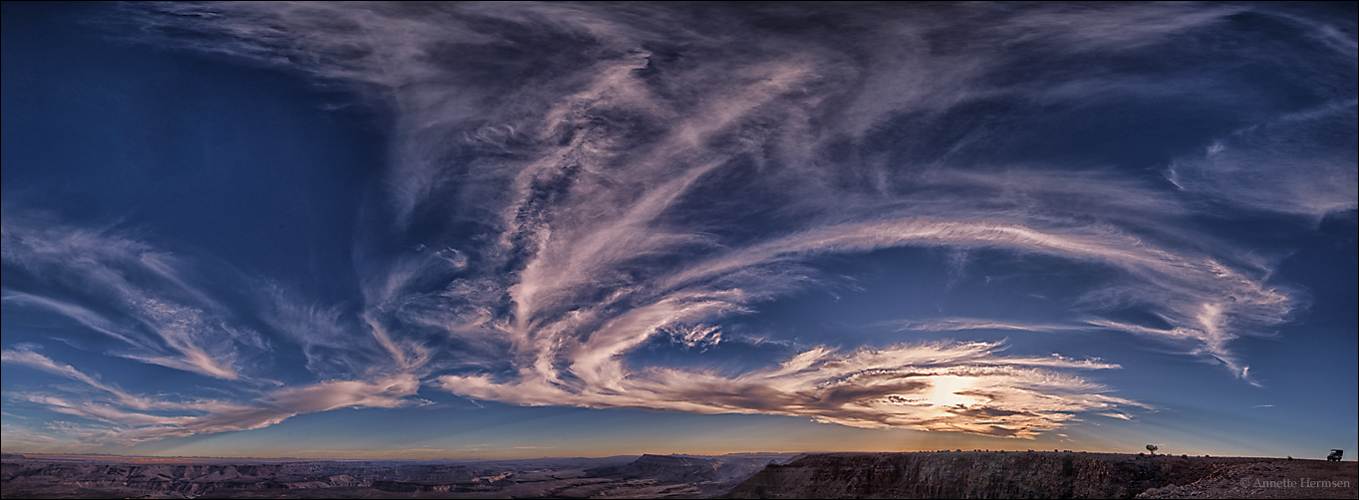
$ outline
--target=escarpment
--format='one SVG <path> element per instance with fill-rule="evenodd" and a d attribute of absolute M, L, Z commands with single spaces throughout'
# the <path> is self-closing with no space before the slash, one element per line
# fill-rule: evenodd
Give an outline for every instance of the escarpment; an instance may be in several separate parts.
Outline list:
<path fill-rule="evenodd" d="M 771 465 L 725 494 L 722 498 L 1132 498 L 1148 493 L 1162 499 L 1167 492 L 1202 498 L 1355 498 L 1356 464 L 1307 460 L 1290 460 L 1270 458 L 1157 456 L 1052 451 L 1048 452 L 927 452 L 905 453 L 842 453 L 810 455 L 783 465 Z M 1342 481 L 1348 479 L 1347 487 L 1310 488 L 1299 487 L 1291 489 L 1273 487 L 1291 480 L 1299 486 L 1308 475 L 1312 478 L 1333 477 Z M 1229 475 L 1224 473 L 1245 467 L 1255 473 Z"/>

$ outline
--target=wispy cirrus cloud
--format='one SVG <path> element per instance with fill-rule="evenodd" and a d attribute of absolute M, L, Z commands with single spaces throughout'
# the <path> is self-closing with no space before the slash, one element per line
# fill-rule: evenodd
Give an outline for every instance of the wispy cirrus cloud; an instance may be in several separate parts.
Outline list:
<path fill-rule="evenodd" d="M 337 306 L 324 306 L 310 302 L 280 284 L 260 281 L 256 285 L 264 305 L 259 317 L 274 331 L 301 348 L 305 357 L 307 370 L 323 378 L 340 378 L 354 374 L 367 374 L 389 368 L 389 353 L 385 353 L 377 337 L 366 332 L 366 326 L 359 323 L 352 313 Z"/>
<path fill-rule="evenodd" d="M 731 378 L 715 372 L 654 367 L 635 371 L 624 370 L 613 357 L 576 383 L 526 376 L 509 383 L 499 383 L 486 376 L 440 376 L 442 387 L 463 396 L 531 405 L 571 404 L 592 407 L 641 407 L 701 413 L 759 413 L 815 417 L 817 421 L 860 427 L 902 427 L 934 431 L 959 431 L 993 436 L 1031 438 L 1037 433 L 1058 427 L 1079 412 L 1141 406 L 1135 402 L 1104 394 L 1108 389 L 1080 378 L 1059 373 L 1056 369 L 1108 369 L 1120 367 L 1095 360 L 1074 360 L 1055 355 L 1048 357 L 1009 357 L 996 354 L 1004 347 L 996 343 L 941 342 L 841 352 L 823 347 L 807 350 L 773 368 L 750 371 Z"/>
<path fill-rule="evenodd" d="M 1206 199 L 1311 216 L 1354 207 L 1352 158 L 1310 156 L 1297 137 L 1322 137 L 1330 150 L 1353 151 L 1353 102 L 1302 116 L 1265 106 L 1250 113 L 1269 125 L 1237 130 L 1200 159 L 1166 147 L 1165 164 L 1127 166 L 1096 153 L 1048 154 L 1062 123 L 1117 121 L 1110 109 L 1186 101 L 1240 122 L 1227 98 L 1256 92 L 1231 61 L 1177 43 L 1191 36 L 1254 36 L 1241 17 L 1278 18 L 1264 7 L 1201 4 L 865 6 L 853 12 L 825 6 L 718 6 L 694 10 L 661 5 L 523 4 L 127 4 L 118 12 L 138 28 L 125 37 L 254 61 L 356 89 L 365 103 L 392 111 L 394 126 L 384 205 L 367 208 L 392 223 L 362 236 L 356 256 L 364 300 L 358 311 L 314 304 L 267 284 L 258 295 L 276 298 L 262 320 L 301 346 L 312 372 L 348 381 L 282 389 L 251 404 L 161 423 L 166 436 L 268 425 L 296 412 L 398 404 L 425 380 L 467 397 L 523 404 L 653 408 L 688 412 L 798 415 L 859 427 L 904 427 L 1024 438 L 1059 427 L 1082 411 L 1125 417 L 1138 403 L 1108 395 L 1111 389 L 1066 372 L 1117 367 L 1094 360 L 1003 355 L 995 343 L 896 344 L 850 350 L 805 346 L 779 365 L 733 371 L 636 365 L 628 356 L 659 335 L 693 346 L 718 344 L 724 321 L 760 312 L 762 305 L 845 279 L 815 264 L 826 256 L 856 256 L 907 246 L 1058 259 L 1091 274 L 1059 320 L 1041 324 L 1019 318 L 901 319 L 901 331 L 1070 330 L 1139 335 L 1249 376 L 1231 341 L 1245 335 L 1267 334 L 1306 304 L 1292 289 L 1270 281 L 1273 267 L 1236 242 L 1204 238 L 1200 218 L 1216 216 Z M 130 357 L 227 379 L 238 377 L 237 347 L 207 341 L 206 331 L 249 345 L 246 330 L 214 330 L 227 310 L 189 284 L 173 258 L 132 240 L 84 230 L 13 224 L 6 218 L 5 262 L 91 283 L 118 302 L 117 316 L 71 299 L 28 291 L 6 292 L 6 302 L 49 309 L 136 347 Z M 1294 23 L 1331 52 L 1315 52 L 1316 61 L 1335 59 L 1353 44 L 1344 31 Z M 42 403 L 111 423 L 134 417 L 50 397 Z M 132 272 L 153 276 L 172 297 L 132 285 Z M 1110 314 L 1130 308 L 1164 324 L 1139 324 Z M 118 435 L 150 436 L 154 426 L 132 427 Z M 388 240 L 422 242 L 398 250 L 376 243 Z"/>
<path fill-rule="evenodd" d="M 1237 130 L 1208 144 L 1201 154 L 1175 160 L 1166 169 L 1166 177 L 1182 190 L 1201 194 L 1211 199 L 1235 206 L 1258 210 L 1301 215 L 1319 219 L 1327 214 L 1355 210 L 1359 205 L 1356 188 L 1359 184 L 1359 174 L 1354 167 L 1359 161 L 1354 139 L 1359 132 L 1359 101 L 1349 99 L 1302 112 L 1287 114 L 1266 122 Z"/>
<path fill-rule="evenodd" d="M 937 318 L 922 320 L 901 320 L 886 322 L 876 326 L 892 327 L 898 331 L 926 331 L 931 332 L 981 330 L 986 329 L 1044 332 L 1081 329 L 1079 326 L 1051 324 L 1022 323 L 970 318 Z"/>
<path fill-rule="evenodd" d="M 81 443 L 126 445 L 184 436 L 256 429 L 276 424 L 295 415 L 356 407 L 394 408 L 414 403 L 408 398 L 416 393 L 419 383 L 413 375 L 379 377 L 369 380 L 336 380 L 276 390 L 254 400 L 236 403 L 210 399 L 170 401 L 161 396 L 153 397 L 131 394 L 70 366 L 30 350 L 5 350 L 2 362 L 23 365 L 78 381 L 105 394 L 30 392 L 7 394 L 10 399 L 41 405 L 53 411 L 96 422 L 83 424 L 69 423 L 61 430 Z"/>
<path fill-rule="evenodd" d="M 407 397 L 414 394 L 419 385 L 412 376 L 375 379 L 371 381 L 339 381 L 325 382 L 273 392 L 263 398 L 245 403 L 210 402 L 179 410 L 191 413 L 171 416 L 121 409 L 118 405 L 91 400 L 80 400 L 40 393 L 16 394 L 12 398 L 42 405 L 54 411 L 102 423 L 107 425 L 71 424 L 64 432 L 85 443 L 126 445 L 185 436 L 257 429 L 277 424 L 296 415 L 337 409 L 371 407 L 392 408 L 413 404 Z"/>
<path fill-rule="evenodd" d="M 115 234 L 106 229 L 86 229 L 61 224 L 46 217 L 12 215 L 7 207 L 3 222 L 3 262 L 12 269 L 29 274 L 41 284 L 41 291 L 26 292 L 6 290 L 3 299 L 6 306 L 44 308 L 125 343 L 127 348 L 116 351 L 115 355 L 221 379 L 240 379 L 237 359 L 243 349 L 257 351 L 268 349 L 261 336 L 249 328 L 230 325 L 230 311 L 189 281 L 184 262 L 167 252 L 159 251 L 147 244 Z M 98 311 L 79 303 L 98 304 Z"/>

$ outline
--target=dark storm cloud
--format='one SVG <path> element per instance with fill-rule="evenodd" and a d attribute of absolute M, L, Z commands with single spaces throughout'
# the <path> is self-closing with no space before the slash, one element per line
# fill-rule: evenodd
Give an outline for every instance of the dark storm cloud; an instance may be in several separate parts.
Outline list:
<path fill-rule="evenodd" d="M 390 232 L 364 235 L 374 250 L 359 253 L 366 301 L 359 321 L 322 306 L 280 307 L 271 321 L 304 346 L 314 372 L 429 381 L 458 395 L 523 404 L 657 408 L 702 413 L 771 413 L 862 427 L 905 427 L 1023 438 L 1058 427 L 1081 411 L 1126 417 L 1115 408 L 1138 403 L 1106 395 L 1108 389 L 1064 371 L 1119 368 L 1100 361 L 1003 356 L 997 344 L 957 342 L 899 345 L 845 352 L 818 346 L 770 368 L 733 375 L 692 368 L 632 367 L 623 358 L 655 335 L 671 335 L 689 345 L 720 343 L 723 322 L 769 301 L 840 280 L 807 264 L 821 255 L 860 255 L 892 247 L 931 247 L 1045 256 L 1100 270 L 1109 277 L 1081 293 L 1064 322 L 1045 324 L 1002 318 L 903 319 L 902 330 L 1105 330 L 1145 336 L 1249 375 L 1230 342 L 1243 335 L 1267 334 L 1303 304 L 1293 291 L 1269 280 L 1273 267 L 1225 238 L 1205 238 L 1193 218 L 1217 214 L 1210 201 L 1314 218 L 1355 208 L 1353 21 L 1335 26 L 1253 7 L 1210 4 L 855 4 L 615 4 L 174 3 L 126 5 L 120 13 L 137 27 L 134 40 L 215 53 L 300 72 L 321 84 L 345 86 L 395 117 L 385 206 L 367 208 L 390 216 Z M 1232 126 L 1180 138 L 1173 123 L 1134 124 L 1123 113 L 1138 109 Z M 1297 75 L 1269 73 L 1300 102 L 1267 101 L 1240 110 L 1241 100 L 1266 91 L 1245 76 L 1260 66 Z M 1298 44 L 1306 60 L 1275 59 L 1230 47 L 1258 40 L 1262 23 L 1282 33 L 1261 43 Z M 1134 324 L 1105 314 L 1128 309 L 1143 311 L 1165 325 Z M 382 407 L 415 390 L 403 384 L 370 404 Z M 1092 129 L 1119 138 L 1117 147 L 1080 139 Z M 301 412 L 340 407 L 340 403 L 298 405 Z M 376 243 L 385 239 L 414 243 L 400 250 Z M 325 351 L 353 351 L 327 363 Z M 267 417 L 229 428 L 265 425 Z"/>

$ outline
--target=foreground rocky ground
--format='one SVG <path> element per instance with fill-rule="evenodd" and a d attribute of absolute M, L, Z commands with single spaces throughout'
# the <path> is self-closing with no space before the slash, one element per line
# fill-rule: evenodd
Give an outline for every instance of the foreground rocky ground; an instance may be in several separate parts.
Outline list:
<path fill-rule="evenodd" d="M 1155 456 L 1069 452 L 938 452 L 930 453 L 843 453 L 810 455 L 783 465 L 771 465 L 726 494 L 721 498 L 1359 498 L 1359 463 L 1267 458 Z"/>

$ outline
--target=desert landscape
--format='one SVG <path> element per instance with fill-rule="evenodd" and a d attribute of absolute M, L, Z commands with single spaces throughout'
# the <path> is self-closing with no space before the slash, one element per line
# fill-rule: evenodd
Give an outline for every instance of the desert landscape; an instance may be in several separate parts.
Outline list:
<path fill-rule="evenodd" d="M 1003 452 L 959 451 L 899 453 L 747 454 L 706 457 L 686 455 L 655 455 L 491 461 L 393 461 L 128 457 L 79 455 L 4 456 L 0 498 L 660 498 L 1356 498 L 1359 470 L 1356 463 L 1271 458 L 1162 456 L 1054 451 Z"/>

